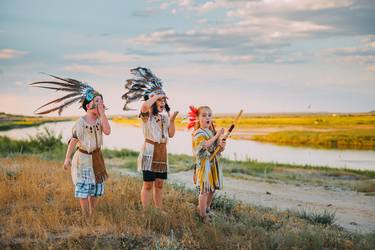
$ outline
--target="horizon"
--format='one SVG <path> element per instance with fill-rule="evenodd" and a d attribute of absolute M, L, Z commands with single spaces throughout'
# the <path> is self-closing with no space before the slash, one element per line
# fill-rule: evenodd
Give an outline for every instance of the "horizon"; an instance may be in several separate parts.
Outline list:
<path fill-rule="evenodd" d="M 88 82 L 104 96 L 104 101 L 109 108 L 108 115 L 136 115 L 138 111 L 122 111 L 125 80 L 131 77 L 129 69 L 141 66 L 149 67 L 163 82 L 172 111 L 177 110 L 182 114 L 187 113 L 189 105 L 209 105 L 215 114 L 237 113 L 241 108 L 246 113 L 355 113 L 370 112 L 375 110 L 375 10 L 375 3 L 370 0 L 288 0 L 235 1 L 223 0 L 208 1 L 198 0 L 168 0 L 118 1 L 114 0 L 103 2 L 81 1 L 52 2 L 44 0 L 29 2 L 14 0 L 0 3 L 0 110 L 10 114 L 33 115 L 36 108 L 64 94 L 28 87 L 29 82 L 51 79 L 38 72 L 44 72 Z M 63 111 L 63 116 L 75 116 L 83 114 L 77 103 Z M 140 106 L 139 102 L 129 106 L 138 110 Z M 49 116 L 59 116 L 55 113 Z"/>

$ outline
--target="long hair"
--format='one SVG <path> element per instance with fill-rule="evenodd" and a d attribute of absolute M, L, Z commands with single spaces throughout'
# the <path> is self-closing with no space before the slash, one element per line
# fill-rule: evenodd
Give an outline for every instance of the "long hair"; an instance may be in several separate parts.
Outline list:
<path fill-rule="evenodd" d="M 208 106 L 200 106 L 199 108 L 198 106 L 197 113 L 197 121 L 194 128 L 194 131 L 198 130 L 200 127 L 199 116 L 202 111 L 202 110 L 207 109 L 211 111 L 212 114 L 212 109 Z M 216 135 L 216 131 L 213 121 L 212 122 L 209 128 L 213 133 L 215 135 Z"/>

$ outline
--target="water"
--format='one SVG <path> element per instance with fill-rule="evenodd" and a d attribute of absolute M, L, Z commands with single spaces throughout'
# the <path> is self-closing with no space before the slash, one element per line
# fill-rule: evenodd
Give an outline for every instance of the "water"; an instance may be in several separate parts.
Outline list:
<path fill-rule="evenodd" d="M 332 150 L 322 149 L 300 148 L 276 145 L 252 141 L 242 140 L 228 140 L 226 149 L 224 152 L 224 157 L 234 160 L 256 160 L 262 162 L 274 162 L 291 164 L 334 167 L 369 170 L 375 170 L 375 151 L 365 150 Z M 124 148 L 139 151 L 144 139 L 140 128 L 110 122 L 112 129 L 111 136 L 104 136 L 104 147 L 112 149 L 119 149 Z M 44 127 L 48 127 L 57 133 L 61 133 L 66 143 L 70 137 L 73 122 L 61 122 L 59 123 L 49 123 L 38 127 L 20 128 L 14 129 L 7 131 L 0 131 L 0 135 L 5 135 L 17 139 L 27 138 L 34 135 Z M 169 153 L 178 154 L 191 154 L 191 133 L 186 131 L 177 131 L 175 137 L 170 140 L 168 148 Z"/>

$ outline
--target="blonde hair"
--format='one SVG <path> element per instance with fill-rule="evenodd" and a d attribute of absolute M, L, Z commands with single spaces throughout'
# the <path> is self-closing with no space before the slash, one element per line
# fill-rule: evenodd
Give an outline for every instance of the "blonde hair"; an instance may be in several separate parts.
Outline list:
<path fill-rule="evenodd" d="M 199 108 L 198 106 L 197 113 L 197 121 L 194 128 L 196 132 L 201 126 L 200 125 L 199 119 L 200 113 L 201 115 L 202 110 L 207 109 L 211 111 L 212 113 L 212 109 L 208 106 L 200 106 Z M 209 128 L 214 134 L 214 135 L 216 134 L 216 130 L 214 125 L 212 121 L 210 128 L 209 126 Z"/>

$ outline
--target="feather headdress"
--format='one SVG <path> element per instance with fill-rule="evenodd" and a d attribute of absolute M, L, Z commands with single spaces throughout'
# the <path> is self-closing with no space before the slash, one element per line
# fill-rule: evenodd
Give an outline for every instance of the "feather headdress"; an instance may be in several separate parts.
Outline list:
<path fill-rule="evenodd" d="M 166 95 L 162 88 L 163 87 L 162 82 L 159 78 L 154 75 L 150 69 L 141 67 L 138 67 L 130 70 L 130 72 L 136 77 L 133 79 L 128 79 L 125 85 L 125 89 L 128 91 L 121 98 L 125 100 L 125 104 L 123 110 L 132 110 L 128 106 L 128 104 L 134 102 L 151 95 L 151 94 Z"/>
<path fill-rule="evenodd" d="M 29 85 L 40 88 L 49 89 L 57 91 L 69 92 L 65 96 L 51 101 L 41 106 L 34 111 L 37 114 L 47 114 L 56 111 L 58 111 L 59 116 L 64 109 L 76 102 L 78 102 L 82 104 L 85 100 L 89 101 L 93 100 L 97 96 L 101 94 L 95 90 L 88 84 L 75 79 L 58 77 L 53 75 L 46 74 L 60 81 L 53 80 L 49 81 L 42 81 L 34 82 Z M 46 110 L 37 112 L 39 110 L 53 104 L 58 104 L 53 107 Z"/>
<path fill-rule="evenodd" d="M 189 106 L 190 110 L 188 113 L 188 120 L 189 118 L 188 126 L 187 126 L 189 131 L 190 129 L 195 127 L 195 126 L 198 121 L 197 118 L 198 120 L 198 108 L 197 108 L 193 106 Z"/>

